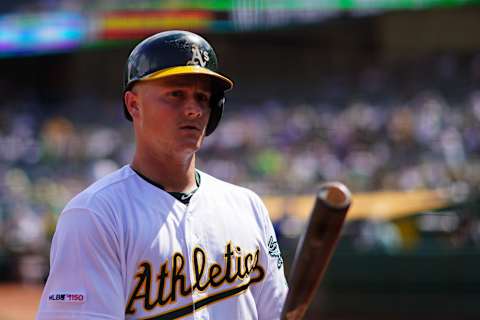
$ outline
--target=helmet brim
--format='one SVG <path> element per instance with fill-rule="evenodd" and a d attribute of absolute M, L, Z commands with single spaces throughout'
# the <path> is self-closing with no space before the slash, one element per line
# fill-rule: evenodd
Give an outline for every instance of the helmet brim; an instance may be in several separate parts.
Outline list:
<path fill-rule="evenodd" d="M 197 74 L 210 76 L 214 79 L 217 86 L 223 91 L 227 91 L 233 89 L 233 81 L 226 77 L 209 69 L 199 66 L 194 65 L 190 66 L 178 66 L 164 69 L 151 73 L 146 76 L 139 79 L 141 81 L 159 79 L 177 75 Z"/>

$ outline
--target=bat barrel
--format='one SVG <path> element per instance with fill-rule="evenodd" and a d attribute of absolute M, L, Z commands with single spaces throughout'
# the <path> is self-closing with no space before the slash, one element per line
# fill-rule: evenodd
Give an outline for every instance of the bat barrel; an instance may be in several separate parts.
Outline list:
<path fill-rule="evenodd" d="M 325 205 L 332 208 L 332 209 L 343 210 L 349 207 L 351 203 L 351 194 L 347 187 L 343 184 L 338 182 L 330 182 L 321 185 L 317 194 L 317 198 L 321 199 Z"/>
<path fill-rule="evenodd" d="M 333 253 L 343 225 L 346 215 L 351 203 L 351 194 L 346 186 L 338 182 L 330 182 L 321 185 L 318 192 L 310 217 L 307 227 L 300 239 L 289 280 L 290 289 L 286 299 L 281 319 L 294 320 L 302 319 L 319 285 Z"/>

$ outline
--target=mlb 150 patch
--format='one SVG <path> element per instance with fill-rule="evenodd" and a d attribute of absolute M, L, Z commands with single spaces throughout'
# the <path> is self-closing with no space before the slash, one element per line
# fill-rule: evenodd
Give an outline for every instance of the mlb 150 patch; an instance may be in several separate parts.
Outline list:
<path fill-rule="evenodd" d="M 51 302 L 56 302 L 75 303 L 84 303 L 86 300 L 86 294 L 82 293 L 53 293 L 48 296 L 48 300 Z"/>

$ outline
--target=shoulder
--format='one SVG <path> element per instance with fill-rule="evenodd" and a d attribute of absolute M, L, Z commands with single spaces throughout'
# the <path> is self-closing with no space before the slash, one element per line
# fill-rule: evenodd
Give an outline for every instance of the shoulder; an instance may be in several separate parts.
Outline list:
<path fill-rule="evenodd" d="M 264 205 L 259 195 L 250 189 L 227 182 L 214 177 L 206 173 L 199 171 L 201 175 L 202 184 L 205 184 L 205 188 L 207 193 L 211 193 L 213 197 L 217 198 L 225 198 L 235 202 L 239 202 L 251 205 L 255 209 L 263 211 L 264 209 Z"/>
<path fill-rule="evenodd" d="M 128 190 L 128 184 L 132 182 L 133 172 L 127 165 L 98 180 L 78 194 L 68 202 L 64 210 L 64 212 L 76 209 L 81 211 L 83 210 L 96 212 L 98 213 L 104 211 L 106 207 L 115 203 L 115 200 L 120 198 L 125 191 Z"/>
<path fill-rule="evenodd" d="M 123 196 L 120 189 L 131 183 L 132 170 L 127 166 L 124 167 L 98 180 L 81 192 L 68 202 L 59 217 L 56 226 L 54 240 L 56 253 L 64 249 L 61 248 L 70 248 L 67 244 L 71 242 L 77 245 L 81 243 L 108 243 L 108 246 L 114 246 L 116 242 L 121 238 L 123 233 L 121 228 L 123 224 L 122 216 L 117 213 L 116 206 L 118 200 Z"/>
<path fill-rule="evenodd" d="M 246 197 L 259 200 L 260 199 L 258 195 L 250 189 L 230 183 L 219 179 L 199 170 L 198 171 L 201 176 L 201 184 L 205 186 L 208 191 L 214 191 L 219 194 L 226 194 Z"/>

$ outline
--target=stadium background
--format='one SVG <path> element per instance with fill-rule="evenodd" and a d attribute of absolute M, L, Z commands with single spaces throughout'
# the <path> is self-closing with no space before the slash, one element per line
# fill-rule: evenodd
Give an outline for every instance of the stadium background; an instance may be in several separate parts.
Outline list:
<path fill-rule="evenodd" d="M 318 182 L 339 179 L 354 191 L 354 206 L 323 284 L 309 312 L 307 319 L 457 319 L 478 318 L 480 231 L 478 188 L 480 180 L 480 11 L 479 1 L 280 1 L 138 1 L 133 5 L 125 1 L 41 1 L 25 0 L 0 4 L 0 93 L 0 235 L 0 319 L 31 319 L 36 309 L 39 291 L 48 271 L 48 249 L 57 216 L 67 201 L 89 183 L 128 162 L 133 152 L 132 129 L 121 113 L 121 86 L 124 61 L 131 47 L 144 35 L 171 28 L 196 31 L 207 37 L 215 46 L 223 72 L 235 80 L 235 88 L 227 97 L 226 113 L 216 133 L 208 138 L 199 158 L 199 168 L 228 181 L 250 187 L 264 197 L 270 209 L 288 269 Z"/>

